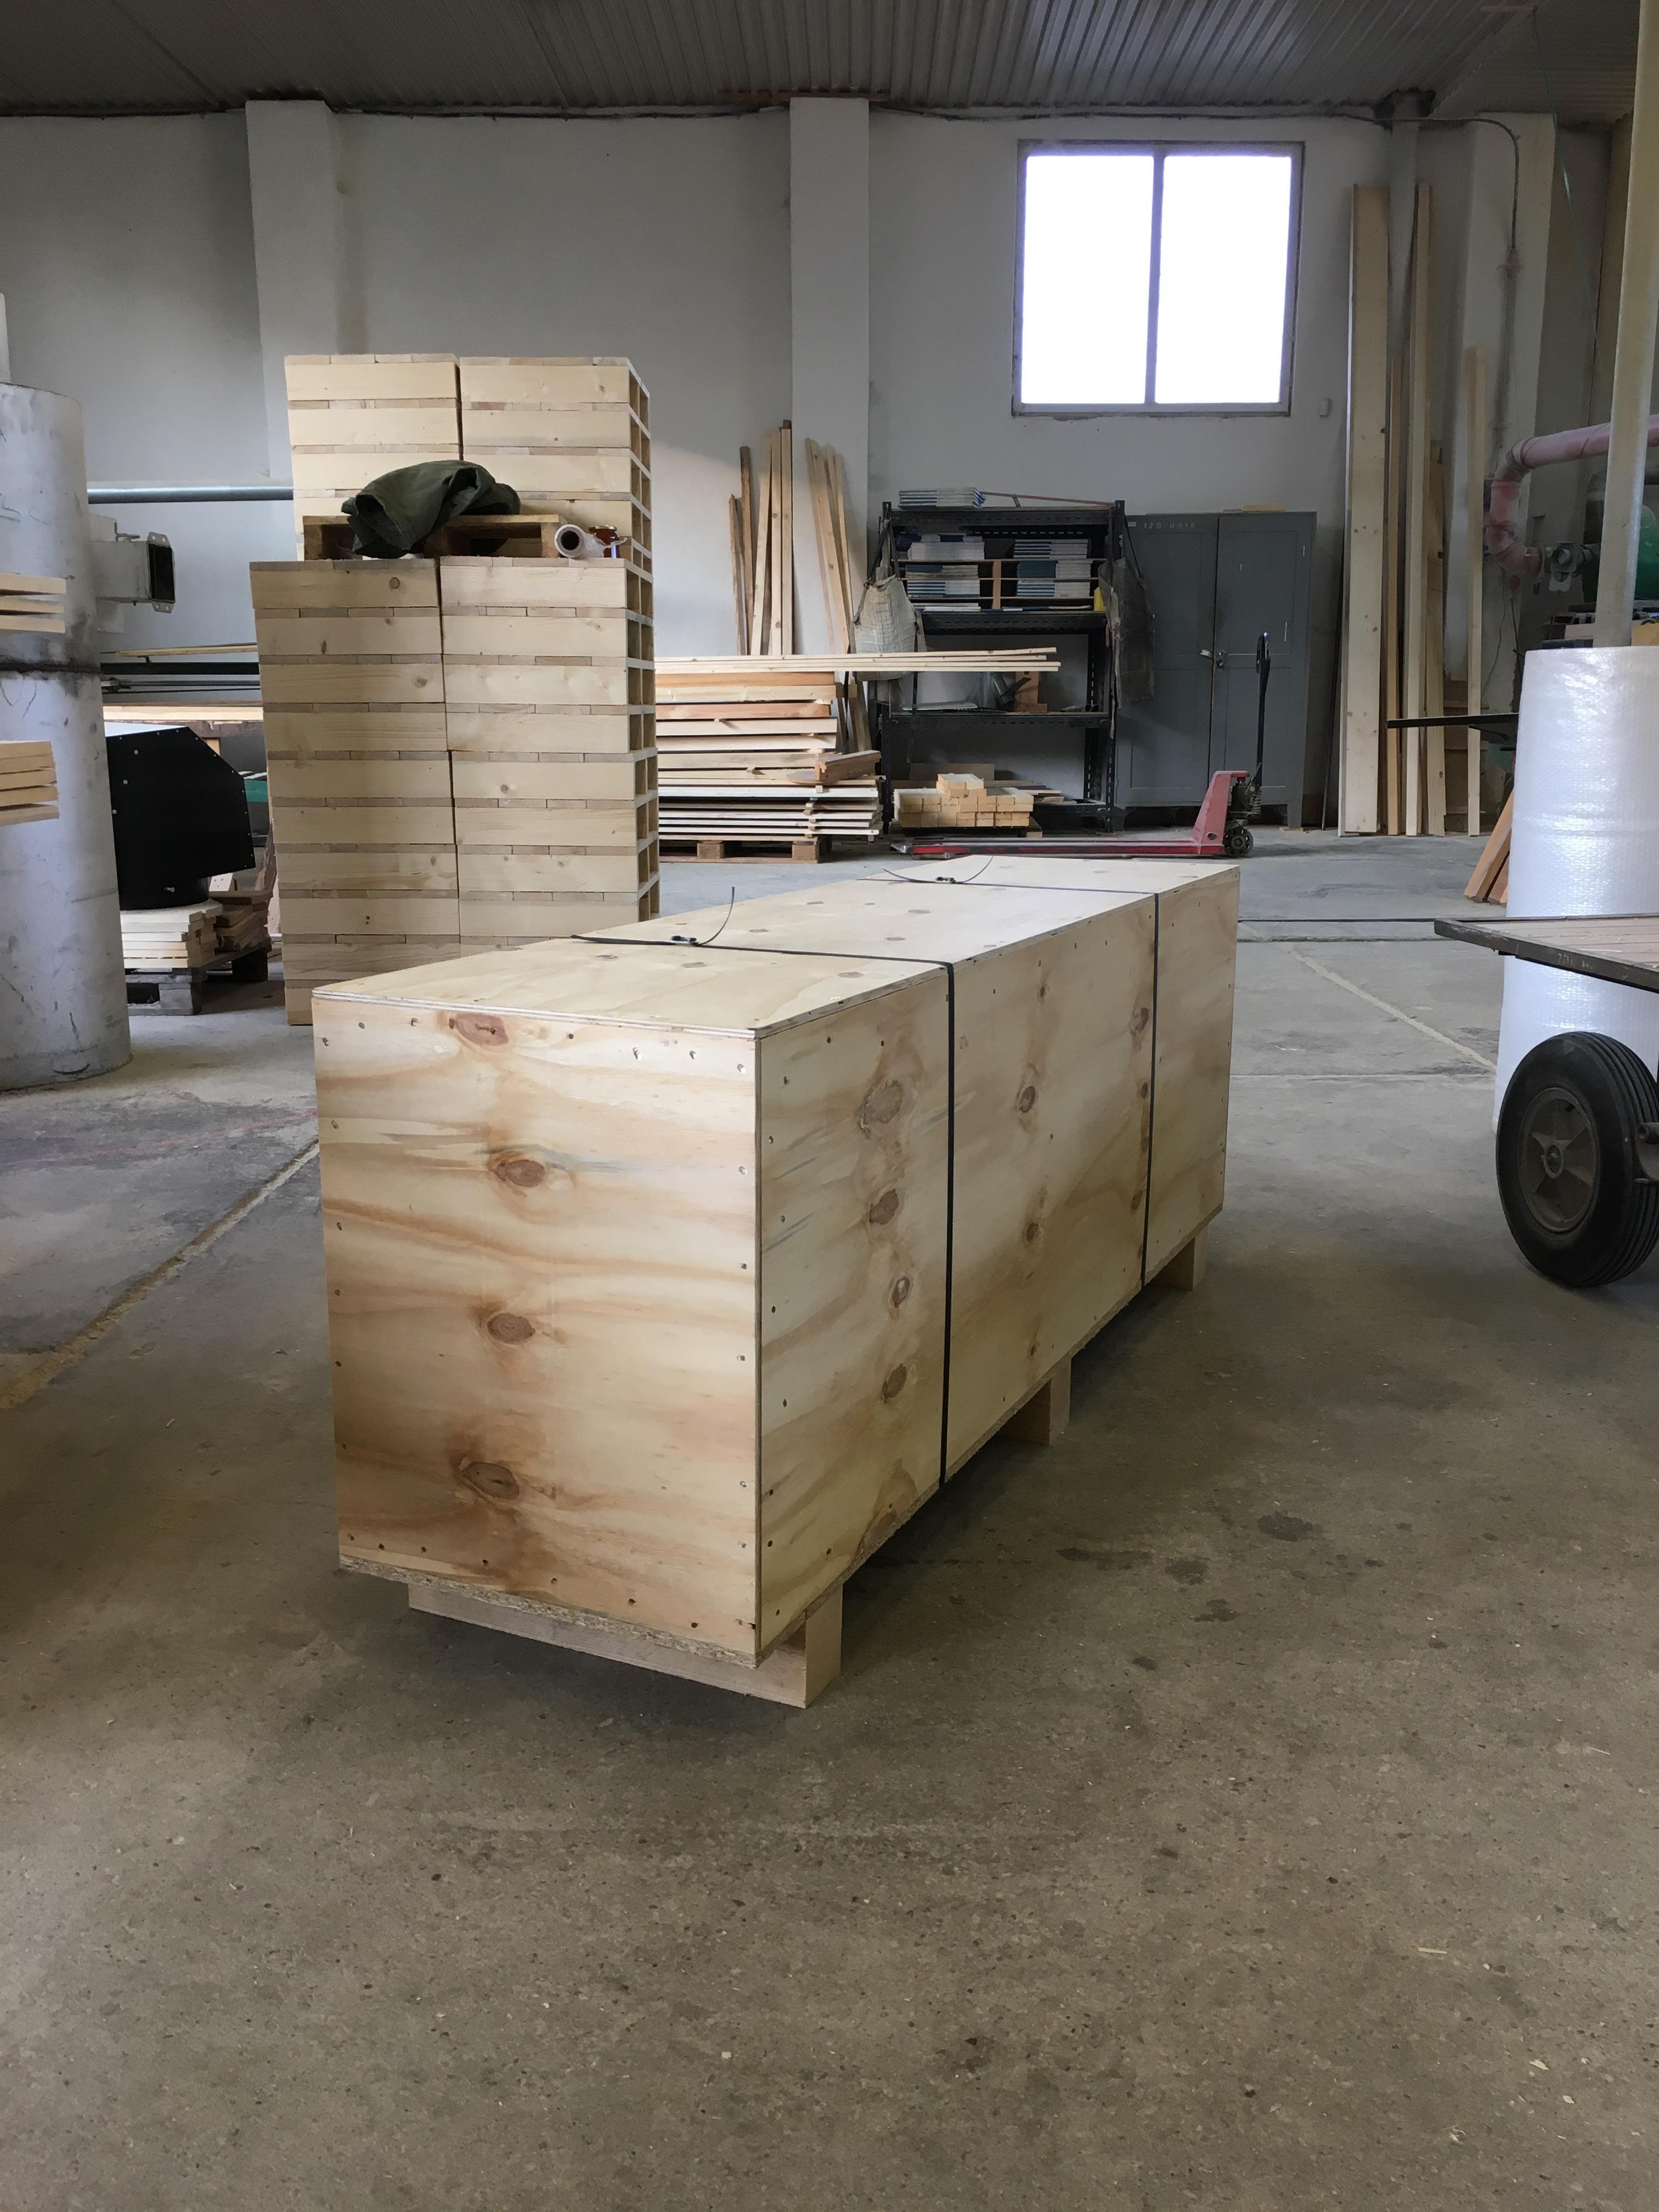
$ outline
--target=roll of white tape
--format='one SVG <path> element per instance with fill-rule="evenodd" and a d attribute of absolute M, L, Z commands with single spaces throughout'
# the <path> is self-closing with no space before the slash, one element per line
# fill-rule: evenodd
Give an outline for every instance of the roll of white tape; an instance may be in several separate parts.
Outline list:
<path fill-rule="evenodd" d="M 559 526 L 555 534 L 555 544 L 559 553 L 565 557 L 574 559 L 591 559 L 605 557 L 608 549 L 603 542 L 591 532 L 574 524 L 566 523 Z"/>
<path fill-rule="evenodd" d="M 1630 647 L 1534 651 L 1526 659 L 1519 720 L 1507 908 L 1507 919 L 1659 914 L 1659 648 Z M 1659 1064 L 1659 995 L 1507 958 L 1504 967 L 1494 1116 L 1520 1059 L 1545 1038 L 1574 1030 L 1593 1030 L 1627 1042 L 1651 1069 Z"/>

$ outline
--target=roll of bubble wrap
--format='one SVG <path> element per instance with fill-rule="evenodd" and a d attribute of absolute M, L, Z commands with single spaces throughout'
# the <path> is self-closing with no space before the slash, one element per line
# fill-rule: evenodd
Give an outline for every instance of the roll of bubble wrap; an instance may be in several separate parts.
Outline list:
<path fill-rule="evenodd" d="M 1525 664 L 1518 732 L 1507 906 L 1507 919 L 1659 914 L 1659 648 L 1629 647 L 1534 651 Z M 1506 957 L 1493 1117 L 1519 1061 L 1540 1042 L 1568 1030 L 1589 1030 L 1630 1044 L 1651 1070 L 1659 1065 L 1659 995 Z"/>

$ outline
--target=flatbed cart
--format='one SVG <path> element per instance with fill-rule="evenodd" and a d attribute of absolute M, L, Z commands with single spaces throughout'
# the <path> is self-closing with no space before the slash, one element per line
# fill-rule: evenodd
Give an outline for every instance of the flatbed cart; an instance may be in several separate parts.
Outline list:
<path fill-rule="evenodd" d="M 1634 1051 L 1620 1042 L 1593 1031 L 1565 1032 L 1535 1046 L 1517 1066 L 1500 1106 L 1496 1148 L 1498 1187 L 1509 1226 L 1522 1255 L 1538 1271 L 1570 1287 L 1589 1288 L 1617 1281 L 1641 1267 L 1659 1241 L 1659 1082 Z M 1495 950 L 1502 955 L 1659 993 L 1659 916 L 1626 916 L 1486 922 L 1437 920 L 1437 934 Z"/>

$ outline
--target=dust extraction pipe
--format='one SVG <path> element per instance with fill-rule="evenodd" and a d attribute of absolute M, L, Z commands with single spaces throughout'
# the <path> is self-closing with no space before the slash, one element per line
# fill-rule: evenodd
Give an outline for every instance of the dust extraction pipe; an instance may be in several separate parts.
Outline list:
<path fill-rule="evenodd" d="M 1526 545 L 1516 538 L 1516 525 L 1521 483 L 1532 470 L 1552 464 L 1571 462 L 1608 453 L 1613 428 L 1607 423 L 1535 436 L 1512 446 L 1498 465 L 1492 482 L 1486 527 L 1486 547 L 1501 570 L 1517 580 L 1535 574 L 1541 569 L 1543 556 L 1540 548 Z M 1648 421 L 1644 441 L 1649 448 L 1659 443 L 1659 415 Z"/>

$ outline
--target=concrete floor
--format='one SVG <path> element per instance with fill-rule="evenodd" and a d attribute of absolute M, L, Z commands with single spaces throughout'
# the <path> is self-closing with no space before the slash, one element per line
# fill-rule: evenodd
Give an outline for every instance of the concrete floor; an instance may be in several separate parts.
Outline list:
<path fill-rule="evenodd" d="M 314 1164 L 212 1233 L 307 1143 L 309 1039 L 257 1004 L 190 1021 L 142 1017 L 132 1069 L 72 1091 L 0 1102 L 7 1368 L 0 1370 L 0 1681 L 8 1756 L 0 1821 L 0 2207 L 39 2212 L 758 2208 L 1000 2205 L 1134 2212 L 1642 2211 L 1659 2199 L 1655 1893 L 1659 1561 L 1651 1501 L 1658 1272 L 1593 1296 L 1561 1292 L 1523 1267 L 1501 1224 L 1489 1164 L 1498 961 L 1429 937 L 1425 915 L 1456 909 L 1469 844 L 1354 845 L 1284 836 L 1246 865 L 1229 1199 L 1198 1293 L 1150 1292 L 1079 1361 L 1072 1430 L 1054 1449 L 992 1445 L 849 1586 L 842 1678 L 804 1716 L 410 1613 L 398 1589 L 335 1570 Z M 779 871 L 674 868 L 674 906 L 774 888 Z"/>

